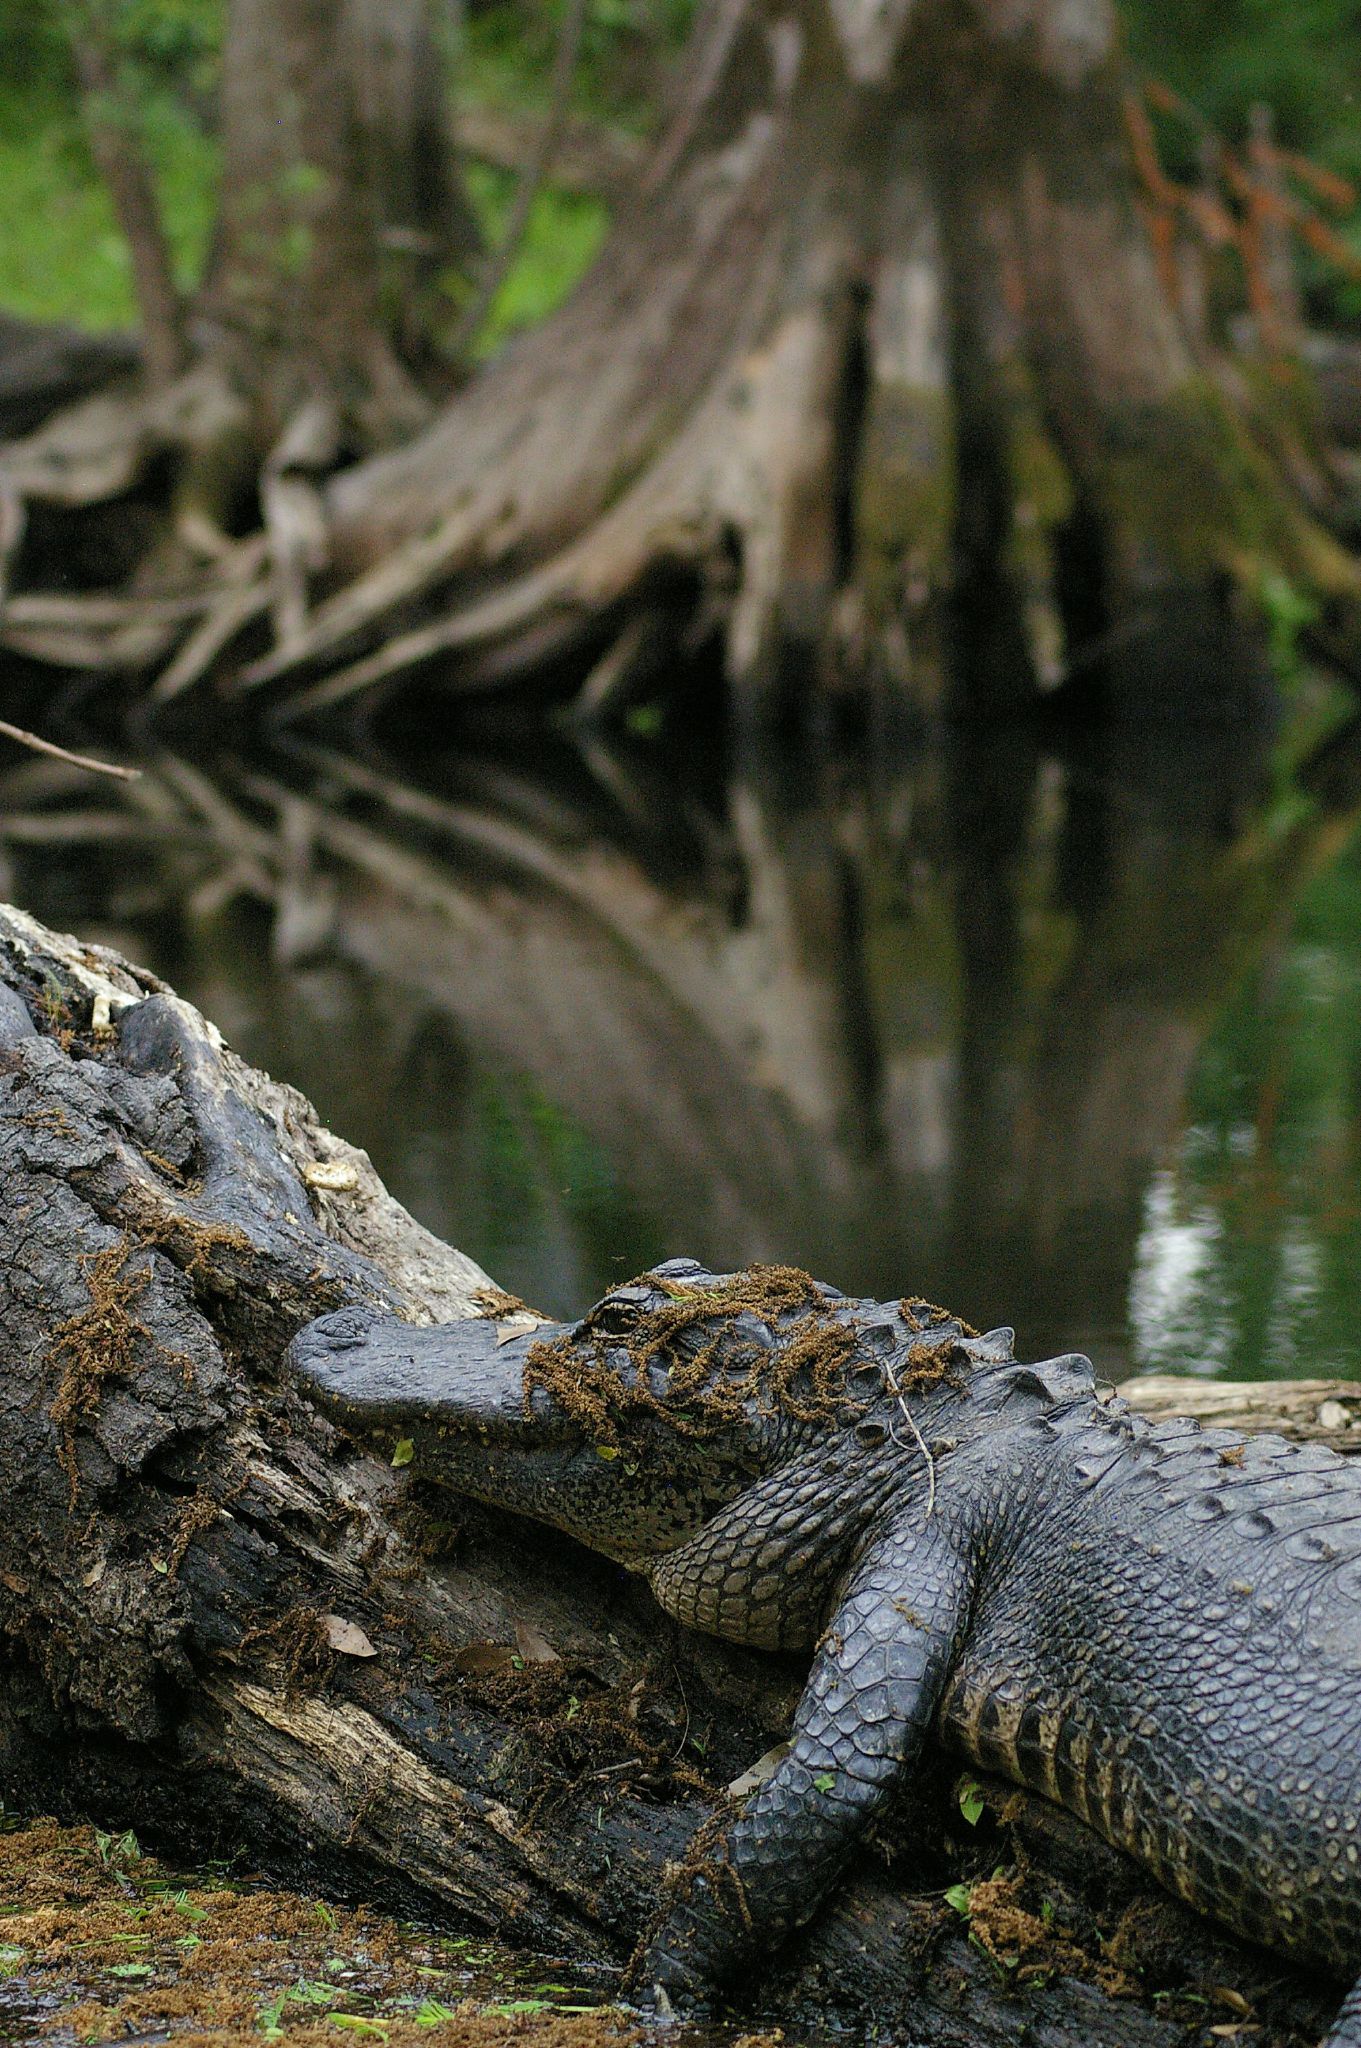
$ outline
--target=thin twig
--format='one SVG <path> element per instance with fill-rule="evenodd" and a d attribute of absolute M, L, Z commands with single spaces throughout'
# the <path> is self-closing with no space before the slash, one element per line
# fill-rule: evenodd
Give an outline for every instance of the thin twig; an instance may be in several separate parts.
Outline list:
<path fill-rule="evenodd" d="M 936 1472 L 934 1455 L 927 1445 L 911 1412 L 890 1361 L 885 1361 L 884 1370 L 886 1382 L 911 1433 L 915 1445 L 926 1464 L 928 1475 L 928 1495 L 925 1518 L 930 1518 L 934 1511 L 936 1499 Z"/>
<path fill-rule="evenodd" d="M 460 358 L 470 350 L 520 250 L 532 209 L 564 135 L 568 121 L 570 95 L 577 64 L 586 12 L 586 0 L 568 0 L 559 34 L 552 73 L 549 107 L 534 150 L 523 167 L 505 233 L 460 321 L 454 340 L 454 354 Z"/>
<path fill-rule="evenodd" d="M 98 760 L 72 752 L 31 732 L 0 719 L 0 734 L 34 751 L 58 759 L 83 770 L 125 781 L 138 780 L 143 771 Z"/>

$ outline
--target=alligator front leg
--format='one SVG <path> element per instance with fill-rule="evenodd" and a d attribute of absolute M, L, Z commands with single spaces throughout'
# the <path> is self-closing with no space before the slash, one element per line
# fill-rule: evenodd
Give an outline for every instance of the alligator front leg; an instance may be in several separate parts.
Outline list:
<path fill-rule="evenodd" d="M 720 1832 L 704 1831 L 680 1875 L 662 1923 L 637 1958 L 630 1977 L 641 2001 L 695 2008 L 711 1987 L 729 1977 L 746 1960 L 764 1959 L 780 1940 L 809 1918 L 847 1860 L 861 1832 L 917 1760 L 956 1654 L 968 1605 L 971 1569 L 937 1521 L 888 1533 L 860 1558 L 845 1581 L 795 1716 L 790 1753 L 736 1819 Z"/>

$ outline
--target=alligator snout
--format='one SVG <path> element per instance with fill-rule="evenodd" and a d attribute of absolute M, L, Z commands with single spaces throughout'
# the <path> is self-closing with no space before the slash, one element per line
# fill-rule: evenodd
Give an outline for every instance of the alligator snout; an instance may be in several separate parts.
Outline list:
<path fill-rule="evenodd" d="M 361 1413 L 366 1429 L 388 1423 L 395 1426 L 417 1419 L 440 1428 L 505 1436 L 527 1424 L 522 1367 L 535 1332 L 505 1340 L 494 1322 L 477 1318 L 451 1325 L 416 1326 L 379 1312 L 350 1306 L 321 1317 L 300 1331 L 288 1348 L 285 1362 L 323 1405 L 342 1416 Z"/>

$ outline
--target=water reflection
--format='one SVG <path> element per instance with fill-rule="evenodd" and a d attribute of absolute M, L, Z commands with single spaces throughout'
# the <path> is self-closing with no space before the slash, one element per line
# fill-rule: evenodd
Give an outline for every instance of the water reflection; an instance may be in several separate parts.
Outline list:
<path fill-rule="evenodd" d="M 138 954 L 216 1018 L 240 1051 L 308 1092 L 423 1218 L 541 1306 L 570 1310 L 659 1256 L 682 1250 L 719 1262 L 790 1258 L 857 1290 L 945 1298 L 979 1321 L 1016 1320 L 1027 1346 L 1088 1349 L 1113 1376 L 1141 1364 L 1225 1371 L 1354 1370 L 1361 1176 L 1361 860 L 1345 852 L 1361 790 L 1357 748 L 1336 742 L 1301 779 L 1208 738 L 1202 752 L 1060 751 L 1013 731 L 871 764 L 754 761 L 721 777 L 688 776 L 668 753 L 564 749 L 550 762 L 339 755 L 305 744 L 250 761 L 148 760 L 142 781 L 110 793 L 52 763 L 25 763 L 0 782 L 0 885 L 39 915 Z"/>

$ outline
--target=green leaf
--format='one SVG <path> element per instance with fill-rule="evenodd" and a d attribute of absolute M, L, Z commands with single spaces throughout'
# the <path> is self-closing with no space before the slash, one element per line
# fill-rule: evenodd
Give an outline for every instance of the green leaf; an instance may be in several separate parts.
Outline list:
<path fill-rule="evenodd" d="M 288 1991 L 288 1999 L 290 2003 L 328 2006 L 344 1994 L 340 1988 L 318 1981 L 301 1980 Z"/>
<path fill-rule="evenodd" d="M 415 2023 L 422 2026 L 433 2026 L 458 2017 L 457 2009 L 448 2005 L 437 1999 L 427 1997 L 414 2014 Z"/>
<path fill-rule="evenodd" d="M 330 1931 L 335 1931 L 338 1924 L 335 1913 L 326 1902 L 318 1900 L 314 1902 L 314 1913 L 321 1925 Z"/>
<path fill-rule="evenodd" d="M 414 1457 L 414 1443 L 412 1439 L 405 1438 L 398 1441 L 395 1446 L 391 1461 L 392 1468 L 401 1468 L 410 1464 Z"/>
<path fill-rule="evenodd" d="M 326 2016 L 331 2023 L 356 2033 L 385 2035 L 391 2021 L 374 2019 L 359 2015 L 343 2013 L 330 2013 Z"/>
<path fill-rule="evenodd" d="M 983 1793 L 978 1784 L 971 1778 L 967 1777 L 961 1781 L 958 1794 L 959 1809 L 964 1819 L 971 1827 L 976 1825 L 985 1810 L 985 1801 Z"/>
<path fill-rule="evenodd" d="M 108 1974 L 114 1977 L 124 1979 L 144 1979 L 154 1975 L 154 1966 L 145 1962 L 127 1962 L 109 1966 Z"/>
<path fill-rule="evenodd" d="M 541 1998 L 527 1998 L 517 2000 L 494 2003 L 482 2008 L 486 2014 L 497 2016 L 511 2016 L 536 2013 L 548 2009 L 552 2001 Z"/>
<path fill-rule="evenodd" d="M 816 1790 L 825 1793 L 830 1793 L 835 1787 L 835 1775 L 830 1772 L 823 1772 L 813 1779 L 813 1783 Z"/>
<path fill-rule="evenodd" d="M 944 1896 L 946 1903 L 962 1916 L 967 1918 L 971 1910 L 971 1886 L 960 1883 L 952 1886 L 945 1891 Z"/>
<path fill-rule="evenodd" d="M 259 2009 L 257 2024 L 260 2031 L 269 2039 L 278 2038 L 281 2034 L 280 2018 L 288 1994 L 286 1987 L 277 1992 L 270 2001 Z"/>

